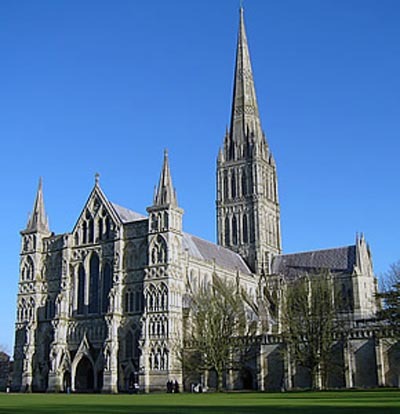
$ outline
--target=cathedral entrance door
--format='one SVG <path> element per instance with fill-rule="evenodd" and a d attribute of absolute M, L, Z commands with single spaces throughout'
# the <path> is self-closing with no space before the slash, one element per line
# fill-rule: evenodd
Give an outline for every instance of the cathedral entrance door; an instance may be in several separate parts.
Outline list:
<path fill-rule="evenodd" d="M 94 387 L 94 374 L 92 365 L 90 361 L 87 357 L 83 357 L 78 364 L 76 369 L 75 380 L 75 390 L 78 392 L 88 392 L 93 391 Z"/>

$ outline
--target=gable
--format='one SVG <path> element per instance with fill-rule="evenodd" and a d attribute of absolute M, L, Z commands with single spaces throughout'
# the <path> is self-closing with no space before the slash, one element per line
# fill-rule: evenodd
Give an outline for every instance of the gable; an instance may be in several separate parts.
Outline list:
<path fill-rule="evenodd" d="M 122 225 L 122 222 L 110 203 L 98 185 L 95 185 L 76 223 L 72 232 L 75 245 L 80 244 L 84 244 L 97 242 L 99 240 L 112 238 L 112 235 L 115 230 Z"/>

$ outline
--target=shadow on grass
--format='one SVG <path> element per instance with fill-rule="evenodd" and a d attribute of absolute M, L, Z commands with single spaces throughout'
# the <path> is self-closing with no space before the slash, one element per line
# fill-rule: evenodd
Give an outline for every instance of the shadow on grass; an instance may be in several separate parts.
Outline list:
<path fill-rule="evenodd" d="M 162 405 L 145 406 L 112 404 L 108 406 L 93 404 L 89 406 L 85 404 L 79 404 L 57 405 L 45 404 L 47 405 L 36 405 L 33 407 L 22 406 L 0 407 L 0 413 L 15 414 L 75 414 L 79 413 L 96 414 L 124 414 L 126 413 L 135 414 L 222 414 L 226 413 L 233 414 L 322 414 L 352 414 L 356 411 L 363 414 L 399 414 L 399 407 L 389 407 L 347 406 L 329 407 L 321 405 L 304 406 L 300 407 L 286 406 L 282 405 L 278 407 L 268 406 L 241 406 L 237 407 L 227 406 L 217 406 L 207 405 L 194 407 L 192 406 L 184 406 L 174 407 Z"/>

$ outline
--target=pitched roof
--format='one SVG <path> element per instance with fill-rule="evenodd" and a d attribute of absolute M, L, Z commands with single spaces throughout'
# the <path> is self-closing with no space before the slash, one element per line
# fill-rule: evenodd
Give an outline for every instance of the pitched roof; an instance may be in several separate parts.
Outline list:
<path fill-rule="evenodd" d="M 187 249 L 190 256 L 211 262 L 215 260 L 216 265 L 222 267 L 232 270 L 238 270 L 243 273 L 248 274 L 253 274 L 246 263 L 240 255 L 224 247 L 220 246 L 187 233 L 183 233 L 183 249 Z M 126 208 L 110 202 L 112 207 L 123 223 L 127 223 L 146 219 L 147 217 L 139 213 L 133 211 Z"/>
<path fill-rule="evenodd" d="M 308 272 L 313 272 L 323 269 L 328 269 L 333 273 L 352 272 L 356 261 L 356 245 L 329 249 L 282 255 L 274 256 L 272 264 L 272 273 L 275 274 L 281 273 L 290 278 L 294 278 Z"/>
<path fill-rule="evenodd" d="M 116 213 L 119 217 L 122 222 L 122 223 L 126 223 L 141 220 L 146 219 L 146 216 L 128 209 L 124 207 L 118 205 L 114 203 L 110 202 L 111 205 Z"/>
<path fill-rule="evenodd" d="M 240 255 L 224 247 L 220 246 L 187 233 L 183 233 L 183 249 L 187 249 L 190 256 L 207 261 L 215 261 L 216 265 L 233 270 L 238 270 L 243 273 L 250 274 L 252 273 L 245 262 Z"/>

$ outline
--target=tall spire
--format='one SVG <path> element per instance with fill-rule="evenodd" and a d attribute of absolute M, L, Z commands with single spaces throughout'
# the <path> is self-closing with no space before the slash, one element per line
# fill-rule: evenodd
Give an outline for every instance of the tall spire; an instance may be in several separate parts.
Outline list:
<path fill-rule="evenodd" d="M 177 199 L 175 191 L 172 182 L 168 158 L 168 154 L 167 150 L 164 150 L 164 160 L 159 182 L 156 193 L 154 199 L 154 206 L 164 206 L 169 205 L 177 208 Z"/>
<path fill-rule="evenodd" d="M 49 229 L 48 220 L 45 211 L 43 196 L 42 183 L 42 178 L 40 178 L 36 197 L 32 213 L 29 218 L 26 231 L 37 231 L 45 233 L 50 233 Z"/>
<path fill-rule="evenodd" d="M 271 256 L 281 252 L 280 223 L 280 210 L 278 196 L 278 187 L 276 166 L 269 149 L 261 125 L 245 28 L 243 8 L 241 6 L 238 34 L 230 129 L 224 138 L 223 145 L 218 156 L 217 169 L 217 223 L 218 243 L 233 250 L 241 255 L 253 271 L 259 274 L 268 270 Z"/>
<path fill-rule="evenodd" d="M 238 36 L 234 84 L 230 131 L 230 137 L 232 141 L 236 143 L 243 142 L 249 138 L 249 134 L 256 136 L 262 136 L 261 124 L 260 120 L 252 70 L 248 45 L 247 40 L 244 19 L 244 12 L 241 6 L 240 11 L 239 31 Z"/>

